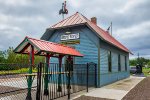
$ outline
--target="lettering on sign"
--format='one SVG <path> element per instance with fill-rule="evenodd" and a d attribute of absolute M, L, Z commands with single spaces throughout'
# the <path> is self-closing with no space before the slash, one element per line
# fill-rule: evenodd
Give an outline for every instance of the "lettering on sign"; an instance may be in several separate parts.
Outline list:
<path fill-rule="evenodd" d="M 80 38 L 79 33 L 75 34 L 71 34 L 65 35 L 61 35 L 61 40 L 70 40 L 79 39 Z"/>
<path fill-rule="evenodd" d="M 61 41 L 61 44 L 66 44 L 64 45 L 71 44 L 80 44 L 80 40 L 72 40 L 68 41 Z"/>

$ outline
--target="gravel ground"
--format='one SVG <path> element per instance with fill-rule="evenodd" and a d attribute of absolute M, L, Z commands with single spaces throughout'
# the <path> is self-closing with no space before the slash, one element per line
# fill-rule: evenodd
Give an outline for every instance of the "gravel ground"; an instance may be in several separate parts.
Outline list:
<path fill-rule="evenodd" d="M 13 87 L 5 86 L 0 86 L 0 94 L 7 92 L 15 91 L 16 90 L 20 90 L 20 88 Z"/>
<path fill-rule="evenodd" d="M 122 100 L 150 100 L 150 77 L 148 77 L 144 79 L 139 83 L 132 89 L 131 88 L 130 92 L 126 95 L 125 96 Z"/>
<path fill-rule="evenodd" d="M 17 88 L 16 87 L 9 87 L 9 86 L 0 86 L 0 98 L 2 97 L 11 96 L 11 95 L 16 95 L 21 93 L 27 93 L 27 89 Z M 36 91 L 36 88 L 32 88 L 32 91 Z M 1 99 L 0 100 L 1 100 Z"/>
<path fill-rule="evenodd" d="M 114 100 L 112 99 L 100 98 L 87 96 L 82 96 L 73 100 Z"/>

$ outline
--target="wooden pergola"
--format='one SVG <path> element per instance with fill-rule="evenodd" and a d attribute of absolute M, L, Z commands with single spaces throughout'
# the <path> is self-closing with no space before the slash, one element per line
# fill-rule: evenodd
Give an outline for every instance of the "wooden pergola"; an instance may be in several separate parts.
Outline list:
<path fill-rule="evenodd" d="M 54 57 L 58 58 L 59 62 L 58 61 L 59 65 L 59 68 L 61 68 L 62 62 L 62 58 L 67 55 L 68 55 L 68 56 L 67 60 L 70 61 L 72 56 L 83 57 L 83 56 L 80 52 L 73 48 L 68 46 L 52 42 L 41 40 L 36 39 L 28 37 L 24 37 L 26 38 L 16 47 L 14 51 L 15 53 L 24 54 L 28 54 L 30 59 L 29 59 L 31 66 L 29 68 L 29 72 L 30 76 L 29 74 L 27 81 L 28 87 L 28 92 L 26 100 L 30 99 L 31 97 L 31 89 L 33 80 L 32 77 L 32 65 L 34 65 L 34 55 L 45 56 L 46 58 L 46 64 L 47 62 L 45 69 L 45 73 L 49 72 L 48 71 L 49 66 L 50 62 L 50 58 L 53 57 Z M 44 80 L 45 84 L 44 89 L 44 94 L 47 95 L 48 93 L 48 75 Z"/>

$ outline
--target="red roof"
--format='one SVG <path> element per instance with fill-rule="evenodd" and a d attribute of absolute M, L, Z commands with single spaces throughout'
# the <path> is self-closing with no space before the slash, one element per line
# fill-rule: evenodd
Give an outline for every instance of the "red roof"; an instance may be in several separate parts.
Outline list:
<path fill-rule="evenodd" d="M 76 56 L 83 56 L 80 52 L 73 48 L 65 45 L 51 42 L 42 40 L 40 40 L 28 37 L 24 37 L 26 38 L 18 45 L 14 51 L 17 53 L 29 53 L 30 51 L 30 46 L 33 45 L 35 49 L 34 50 L 35 56 L 36 54 L 41 55 L 45 55 L 47 52 L 53 54 L 69 55 Z"/>
<path fill-rule="evenodd" d="M 118 41 L 113 37 L 106 31 L 100 28 L 100 27 L 93 23 L 91 21 L 81 14 L 77 12 L 78 13 L 76 13 L 73 15 L 67 18 L 56 24 L 49 28 L 52 29 L 58 29 L 64 27 L 72 26 L 77 25 L 85 24 L 98 34 L 102 40 L 103 40 L 117 47 L 118 48 L 123 50 L 124 51 L 131 53 L 129 50 Z"/>

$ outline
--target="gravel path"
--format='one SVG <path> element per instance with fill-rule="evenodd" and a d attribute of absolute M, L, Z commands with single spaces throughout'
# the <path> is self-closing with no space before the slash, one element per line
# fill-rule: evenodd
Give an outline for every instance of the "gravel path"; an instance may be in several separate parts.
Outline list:
<path fill-rule="evenodd" d="M 146 78 L 139 83 L 132 89 L 131 88 L 130 92 L 126 95 L 125 96 L 122 100 L 150 100 L 150 77 L 148 77 Z"/>
<path fill-rule="evenodd" d="M 0 94 L 7 92 L 16 91 L 16 90 L 20 90 L 20 88 L 13 87 L 5 86 L 0 86 Z"/>

